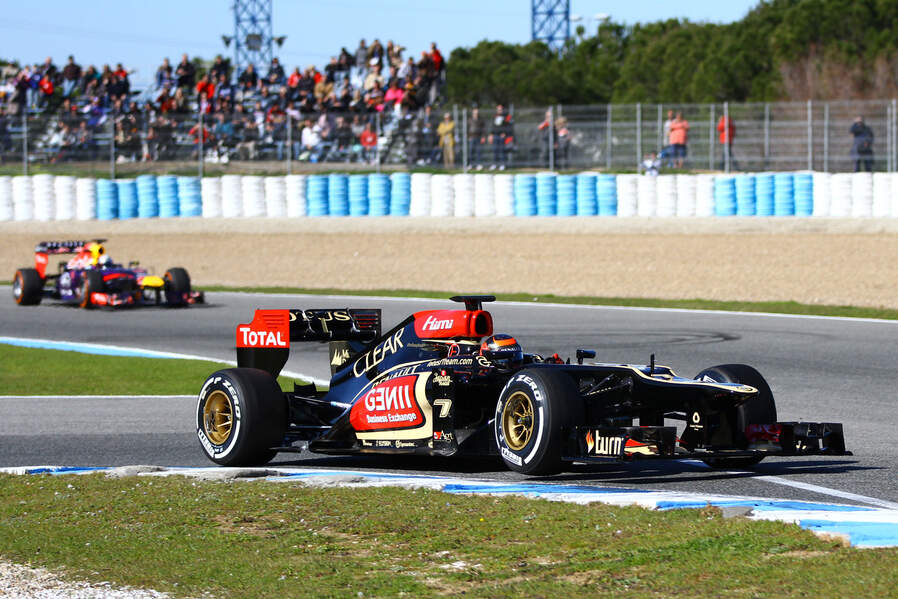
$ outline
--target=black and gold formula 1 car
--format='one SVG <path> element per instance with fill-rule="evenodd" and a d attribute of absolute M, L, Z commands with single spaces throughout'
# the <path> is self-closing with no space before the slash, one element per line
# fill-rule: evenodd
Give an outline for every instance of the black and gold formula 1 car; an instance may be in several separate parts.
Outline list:
<path fill-rule="evenodd" d="M 411 315 L 385 333 L 381 329 L 381 311 L 376 309 L 257 310 L 251 323 L 236 327 L 238 367 L 214 372 L 199 391 L 195 431 L 205 454 L 219 465 L 256 465 L 266 463 L 279 452 L 308 450 L 326 454 L 378 453 L 442 455 L 499 455 L 509 469 L 528 474 L 551 474 L 576 461 L 697 458 L 715 467 L 747 467 L 769 456 L 847 455 L 841 423 L 778 422 L 774 398 L 768 384 L 756 369 L 739 363 L 706 368 L 694 378 L 683 378 L 652 360 L 646 365 L 587 362 L 595 357 L 595 351 L 577 349 L 575 361 L 524 353 L 512 336 L 494 335 L 492 315 L 481 307 L 494 296 L 458 296 L 450 299 L 464 304 L 464 309 L 425 310 Z M 276 379 L 287 360 L 291 342 L 329 342 L 332 372 L 329 390 L 296 385 L 292 391 L 282 392 Z M 679 426 L 665 426 L 665 419 L 679 421 Z"/>

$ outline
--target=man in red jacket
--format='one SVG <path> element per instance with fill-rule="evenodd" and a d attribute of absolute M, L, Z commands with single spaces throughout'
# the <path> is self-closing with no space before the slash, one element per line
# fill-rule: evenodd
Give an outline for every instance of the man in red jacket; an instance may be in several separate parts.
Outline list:
<path fill-rule="evenodd" d="M 732 151 L 733 140 L 735 135 L 735 124 L 731 117 L 722 115 L 717 124 L 717 129 L 719 133 L 719 141 L 722 147 L 721 164 L 721 170 L 725 169 L 727 159 L 729 160 L 729 164 L 732 169 L 739 170 Z"/>

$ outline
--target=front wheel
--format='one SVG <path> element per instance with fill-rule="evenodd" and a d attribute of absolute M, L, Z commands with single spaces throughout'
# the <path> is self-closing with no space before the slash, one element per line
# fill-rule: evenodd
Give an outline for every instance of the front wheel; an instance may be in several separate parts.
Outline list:
<path fill-rule="evenodd" d="M 14 277 L 12 287 L 12 291 L 15 302 L 19 305 L 36 305 L 41 302 L 44 284 L 44 280 L 35 268 L 21 268 L 16 271 Z"/>
<path fill-rule="evenodd" d="M 169 306 L 183 306 L 187 304 L 191 289 L 191 283 L 190 278 L 186 270 L 181 267 L 173 267 L 165 272 L 164 277 L 166 300 Z"/>
<path fill-rule="evenodd" d="M 509 469 L 529 475 L 550 474 L 560 471 L 565 428 L 577 421 L 577 414 L 582 415 L 582 405 L 575 385 L 571 377 L 564 372 L 550 369 L 526 369 L 512 376 L 501 393 L 497 403 L 494 422 L 495 438 L 500 455 Z"/>
<path fill-rule="evenodd" d="M 101 272 L 94 270 L 84 270 L 80 285 L 79 298 L 80 296 L 79 305 L 81 308 L 90 309 L 95 305 L 92 300 L 92 293 L 97 292 L 102 292 L 104 288 L 104 280 Z"/>
<path fill-rule="evenodd" d="M 754 387 L 758 390 L 758 395 L 752 400 L 747 401 L 734 409 L 734 442 L 741 449 L 748 449 L 748 442 L 744 434 L 747 426 L 754 424 L 771 424 L 777 422 L 777 415 L 774 397 L 768 384 L 762 375 L 753 367 L 742 364 L 726 364 L 712 367 L 704 370 L 694 377 L 698 380 L 710 380 L 716 382 L 740 383 Z M 755 465 L 763 460 L 764 456 L 728 458 L 713 458 L 702 460 L 708 465 L 717 468 L 742 468 Z"/>
<path fill-rule="evenodd" d="M 196 433 L 203 449 L 209 459 L 222 466 L 246 466 L 261 465 L 270 461 L 277 452 L 271 448 L 278 446 L 283 442 L 287 424 L 287 406 L 283 393 L 274 377 L 265 371 L 249 368 L 233 368 L 219 371 L 209 376 L 199 394 L 196 415 Z"/>

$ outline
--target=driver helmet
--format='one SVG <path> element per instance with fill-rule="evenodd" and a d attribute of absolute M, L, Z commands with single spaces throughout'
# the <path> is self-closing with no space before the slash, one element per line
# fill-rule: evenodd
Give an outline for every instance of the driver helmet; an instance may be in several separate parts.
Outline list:
<path fill-rule="evenodd" d="M 496 334 L 483 340 L 479 353 L 501 368 L 510 368 L 523 364 L 523 354 L 521 346 L 512 336 L 505 334 Z"/>
<path fill-rule="evenodd" d="M 111 258 L 108 254 L 104 254 L 99 257 L 98 264 L 99 268 L 109 268 L 113 266 L 113 262 Z"/>

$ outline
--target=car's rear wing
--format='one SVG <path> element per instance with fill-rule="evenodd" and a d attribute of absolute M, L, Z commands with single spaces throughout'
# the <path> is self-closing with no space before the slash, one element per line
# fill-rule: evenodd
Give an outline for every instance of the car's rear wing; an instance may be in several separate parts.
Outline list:
<path fill-rule="evenodd" d="M 302 309 L 256 310 L 252 323 L 237 325 L 235 337 L 238 366 L 263 369 L 276 377 L 286 363 L 291 342 L 307 342 L 311 341 L 330 342 L 330 353 L 332 370 L 344 363 L 381 335 L 382 322 L 381 309 Z"/>
<path fill-rule="evenodd" d="M 81 252 L 89 244 L 93 243 L 99 246 L 98 254 L 103 254 L 102 244 L 107 240 L 103 239 L 95 239 L 90 241 L 75 240 L 59 241 L 41 241 L 35 247 L 35 267 L 38 271 L 41 277 L 45 277 L 49 258 L 50 255 L 73 254 Z"/>

